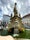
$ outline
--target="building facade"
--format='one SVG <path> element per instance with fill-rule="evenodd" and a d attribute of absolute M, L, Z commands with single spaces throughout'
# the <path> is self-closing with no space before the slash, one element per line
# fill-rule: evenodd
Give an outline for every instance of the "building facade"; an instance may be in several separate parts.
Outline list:
<path fill-rule="evenodd" d="M 7 28 L 5 27 L 7 27 L 9 22 L 10 22 L 10 16 L 8 15 L 3 15 L 3 22 L 2 23 L 3 27 Z"/>
<path fill-rule="evenodd" d="M 25 15 L 22 19 L 22 22 L 27 25 L 30 26 L 30 14 Z"/>
<path fill-rule="evenodd" d="M 10 20 L 10 16 L 8 15 L 3 15 L 3 22 L 5 22 L 9 23 Z"/>

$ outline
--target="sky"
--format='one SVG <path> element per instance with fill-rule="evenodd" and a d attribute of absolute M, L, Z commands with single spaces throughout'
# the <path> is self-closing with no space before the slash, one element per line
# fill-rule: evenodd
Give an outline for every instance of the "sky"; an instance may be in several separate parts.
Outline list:
<path fill-rule="evenodd" d="M 13 13 L 14 3 L 17 3 L 17 9 L 19 14 L 20 12 L 21 16 L 22 17 L 30 13 L 30 0 L 0 0 L 0 20 L 2 20 L 3 16 L 3 14 L 10 15 L 11 17 L 11 12 L 13 16 Z"/>

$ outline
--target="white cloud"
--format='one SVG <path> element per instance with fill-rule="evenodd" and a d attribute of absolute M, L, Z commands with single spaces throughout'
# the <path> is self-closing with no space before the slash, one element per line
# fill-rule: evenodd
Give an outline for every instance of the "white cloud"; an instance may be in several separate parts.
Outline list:
<path fill-rule="evenodd" d="M 30 0 L 28 0 L 29 5 L 30 7 Z"/>
<path fill-rule="evenodd" d="M 17 0 L 11 0 L 15 3 L 16 2 L 17 4 Z"/>
<path fill-rule="evenodd" d="M 3 14 L 8 14 L 8 11 L 6 7 L 7 6 L 3 7 L 3 11 L 2 9 Z"/>
<path fill-rule="evenodd" d="M 7 8 L 10 9 L 11 8 L 9 3 L 8 2 Z"/>

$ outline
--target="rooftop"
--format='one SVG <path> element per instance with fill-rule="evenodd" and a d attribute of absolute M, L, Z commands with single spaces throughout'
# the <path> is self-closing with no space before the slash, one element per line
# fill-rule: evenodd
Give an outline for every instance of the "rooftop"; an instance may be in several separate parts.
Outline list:
<path fill-rule="evenodd" d="M 11 17 L 9 15 L 4 15 L 2 16 L 6 16 Z"/>
<path fill-rule="evenodd" d="M 30 13 L 26 15 L 21 18 L 25 18 L 29 16 L 30 16 Z"/>

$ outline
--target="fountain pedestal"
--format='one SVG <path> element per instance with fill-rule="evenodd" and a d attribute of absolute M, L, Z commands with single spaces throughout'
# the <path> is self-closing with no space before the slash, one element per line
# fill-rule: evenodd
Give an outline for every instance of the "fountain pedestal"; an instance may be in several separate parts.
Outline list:
<path fill-rule="evenodd" d="M 18 34 L 19 33 L 18 29 L 14 29 L 14 34 Z"/>

